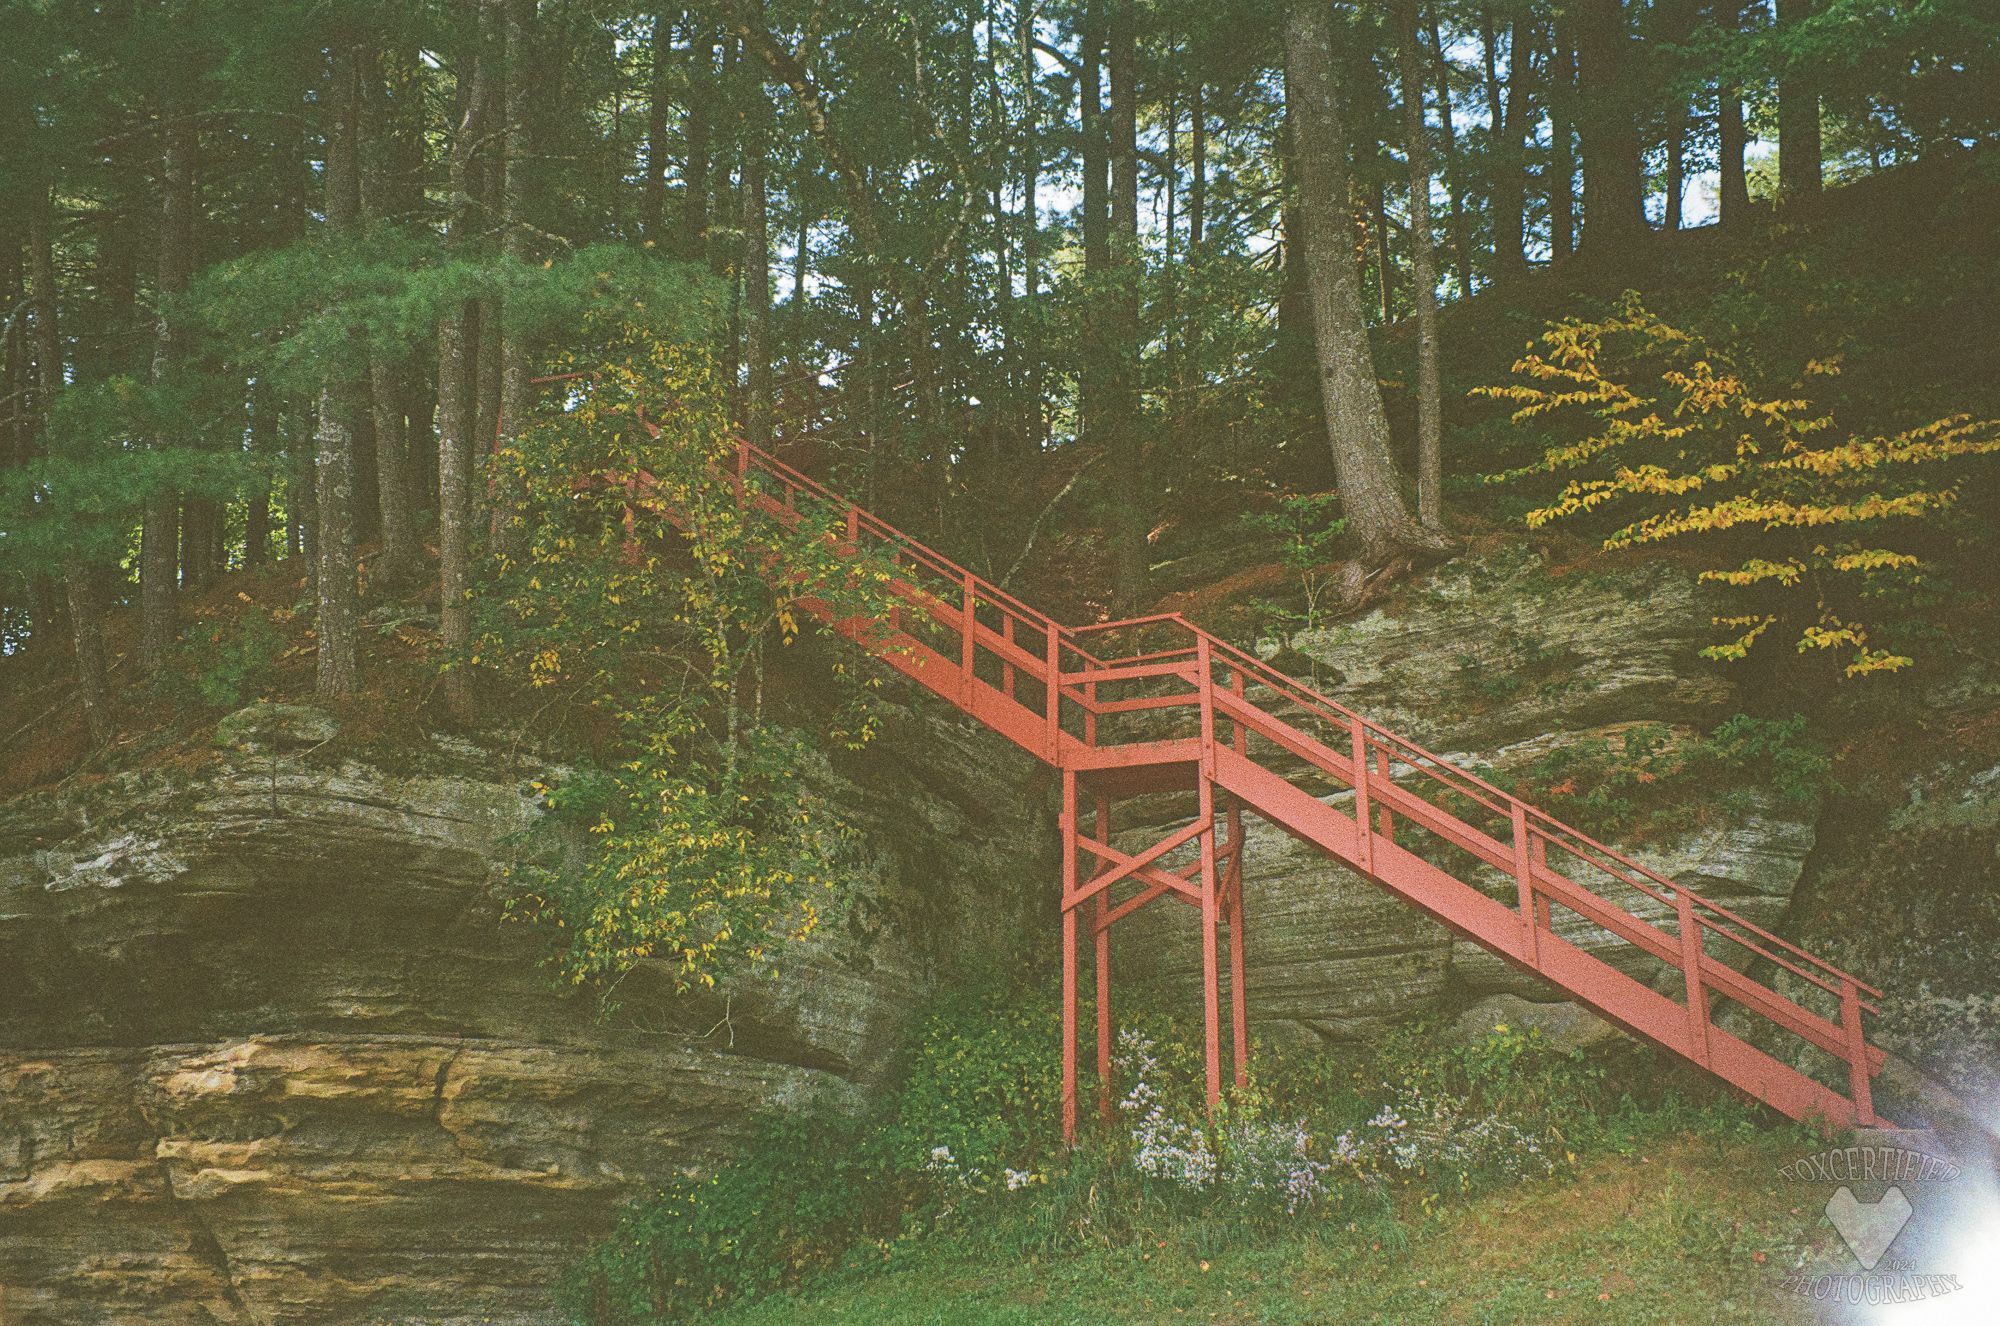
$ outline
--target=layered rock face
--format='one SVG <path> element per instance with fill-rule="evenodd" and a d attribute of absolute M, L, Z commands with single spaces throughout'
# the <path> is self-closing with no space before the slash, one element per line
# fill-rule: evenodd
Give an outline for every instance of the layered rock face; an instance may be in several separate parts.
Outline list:
<path fill-rule="evenodd" d="M 1532 551 L 1516 549 L 1489 558 L 1456 560 L 1410 588 L 1397 602 L 1349 622 L 1298 634 L 1276 661 L 1358 712 L 1465 766 L 1510 771 L 1562 746 L 1611 740 L 1641 722 L 1707 728 L 1736 711 L 1737 697 L 1725 674 L 1697 656 L 1707 632 L 1690 577 L 1680 568 L 1650 562 L 1555 575 Z M 1423 1009 L 1505 996 L 1543 1003 L 1559 995 L 1273 827 L 1247 817 L 1245 871 L 1246 988 L 1253 1034 L 1283 1043 L 1357 1039 Z M 1783 912 L 1815 842 L 1814 807 L 1793 807 L 1755 787 L 1739 790 L 1736 809 L 1695 830 L 1616 847 L 1768 927 Z M 1136 915 L 1113 939 L 1115 967 L 1180 996 L 1191 1012 L 1199 986 L 1198 930 L 1192 910 L 1163 903 Z M 1568 939 L 1622 964 L 1634 951 L 1560 910 L 1555 925 Z M 1161 805 L 1157 820 L 1120 836 L 1129 848 L 1162 835 L 1182 808 Z M 1471 879 L 1498 896 L 1511 897 L 1513 881 L 1486 870 Z M 1641 916 L 1661 908 L 1637 894 L 1613 897 Z"/>
<path fill-rule="evenodd" d="M 913 1009 L 971 953 L 990 962 L 1038 931 L 1016 911 L 1050 903 L 1026 885 L 1055 878 L 1048 777 L 998 741 L 927 714 L 893 714 L 880 743 L 828 778 L 830 792 L 871 843 L 864 900 L 845 924 L 787 956 L 779 977 L 701 1000 L 678 999 L 654 972 L 627 979 L 614 1018 L 553 989 L 537 933 L 503 919 L 494 883 L 510 837 L 534 818 L 529 765 L 469 745 L 415 743 L 402 769 L 311 753 L 331 731 L 312 713 L 236 717 L 214 757 L 0 807 L 0 1297 L 0 1322 L 20 1323 L 550 1322 L 555 1282 L 629 1195 L 736 1142 L 759 1110 L 781 1104 L 837 1109 L 855 1105 L 885 1068 Z"/>

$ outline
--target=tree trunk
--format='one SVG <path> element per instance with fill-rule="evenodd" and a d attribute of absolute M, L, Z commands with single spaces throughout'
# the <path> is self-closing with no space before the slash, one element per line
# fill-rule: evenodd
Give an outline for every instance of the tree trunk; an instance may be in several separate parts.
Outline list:
<path fill-rule="evenodd" d="M 1367 561 L 1378 564 L 1404 549 L 1443 550 L 1446 542 L 1414 521 L 1400 491 L 1390 452 L 1389 428 L 1374 367 L 1356 269 L 1347 246 L 1350 174 L 1334 72 L 1332 12 L 1321 0 L 1289 0 L 1285 26 L 1285 83 L 1298 197 L 1304 228 L 1304 257 L 1311 296 L 1321 393 L 1331 453 L 1345 515 Z"/>
<path fill-rule="evenodd" d="M 1666 93 L 1670 99 L 1664 117 L 1666 156 L 1664 229 L 1671 232 L 1683 228 L 1686 184 L 1687 140 L 1692 110 L 1687 97 L 1672 85 L 1677 81 L 1669 78 Z M 1675 70 L 1685 67 L 1687 46 L 1693 33 L 1697 0 L 1656 0 L 1655 11 L 1657 26 Z"/>
<path fill-rule="evenodd" d="M 1443 153 L 1443 169 L 1450 212 L 1449 223 L 1460 299 L 1471 295 L 1473 284 L 1472 243 L 1469 232 L 1469 216 L 1461 188 L 1455 113 L 1450 81 L 1450 63 L 1441 39 L 1440 28 L 1434 10 L 1427 21 L 1435 72 Z"/>
<path fill-rule="evenodd" d="M 714 35 L 706 30 L 691 32 L 688 52 L 689 70 L 687 101 L 687 159 L 679 222 L 678 257 L 695 262 L 706 258 L 714 94 Z"/>
<path fill-rule="evenodd" d="M 476 315 L 471 301 L 445 310 L 438 325 L 438 418 L 440 633 L 446 656 L 442 690 L 450 721 L 464 728 L 476 720 L 471 670 L 472 630 L 470 601 L 473 482 L 478 403 L 475 356 L 478 338 L 470 323 Z M 476 51 L 464 64 L 470 74 L 461 90 L 459 121 L 451 137 L 448 161 L 449 195 L 444 240 L 448 252 L 464 249 L 474 201 L 476 144 L 486 131 L 487 82 L 491 75 L 490 47 L 483 39 L 466 43 Z M 480 4 L 479 27 L 482 34 L 491 24 L 491 10 L 498 0 L 475 0 Z"/>
<path fill-rule="evenodd" d="M 504 160 L 502 166 L 502 250 L 505 258 L 524 266 L 534 259 L 529 221 L 530 94 L 534 56 L 533 40 L 537 18 L 537 0 L 503 0 L 506 49 Z M 500 403 L 496 447 L 510 449 L 517 447 L 522 430 L 530 424 L 534 402 L 534 357 L 532 330 L 503 309 L 500 361 Z M 497 502 L 493 514 L 494 545 L 504 554 L 518 558 L 524 550 L 525 531 L 516 512 Z"/>
<path fill-rule="evenodd" d="M 192 276 L 194 254 L 196 125 L 189 108 L 177 98 L 168 104 L 163 125 L 163 180 L 157 285 L 161 301 L 156 321 L 152 374 L 156 386 L 176 372 L 184 353 L 185 336 L 170 301 L 186 293 Z M 140 615 L 139 662 L 144 673 L 156 669 L 176 635 L 176 547 L 179 494 L 167 486 L 149 490 L 144 506 L 140 554 Z M 154 443 L 163 450 L 176 440 L 162 434 Z"/>
<path fill-rule="evenodd" d="M 750 124 L 744 146 L 742 216 L 742 258 L 746 360 L 748 365 L 745 423 L 748 440 L 761 447 L 768 447 L 771 441 L 770 408 L 771 385 L 769 240 L 764 158 L 768 145 L 767 131 L 760 119 Z"/>
<path fill-rule="evenodd" d="M 1482 7 L 1481 20 L 1484 61 L 1495 151 L 1491 165 L 1493 176 L 1493 220 L 1496 269 L 1502 277 L 1519 277 L 1527 271 L 1524 237 L 1525 190 L 1524 185 L 1525 158 L 1521 141 L 1526 115 L 1528 70 L 1527 49 L 1522 41 L 1524 22 L 1518 21 L 1509 27 L 1509 58 L 1504 100 L 1497 71 L 1497 37 L 1490 9 Z"/>
<path fill-rule="evenodd" d="M 249 445 L 253 459 L 258 466 L 248 498 L 245 527 L 244 568 L 253 571 L 262 568 L 268 560 L 272 526 L 270 462 L 277 456 L 281 442 L 274 415 L 276 397 L 267 385 L 260 381 L 247 385 L 249 404 Z"/>
<path fill-rule="evenodd" d="M 650 245 L 664 249 L 665 239 L 664 226 L 667 158 L 668 106 L 671 95 L 672 25 L 665 8 L 655 10 L 650 43 L 651 75 L 646 118 L 646 158 L 643 176 L 640 227 L 642 237 Z"/>
<path fill-rule="evenodd" d="M 1017 39 L 1022 78 L 1023 106 L 1018 129 L 1021 208 L 1019 246 L 1023 289 L 1019 313 L 1026 332 L 1021 337 L 1024 369 L 1022 396 L 1026 437 L 1030 451 L 1039 453 L 1046 443 L 1047 425 L 1042 393 L 1042 348 L 1038 310 L 1040 271 L 1038 194 L 1041 171 L 1041 149 L 1037 84 L 1039 67 L 1034 47 L 1034 5 L 1026 2 L 1017 4 Z"/>
<path fill-rule="evenodd" d="M 1621 251 L 1646 232 L 1639 142 L 1628 88 L 1624 87 L 1627 48 L 1630 40 L 1623 0 L 1579 0 L 1581 93 L 1586 110 L 1583 135 L 1584 228 L 1583 247 L 1599 255 Z"/>
<path fill-rule="evenodd" d="M 1086 0 L 1078 59 L 1080 159 L 1082 179 L 1082 214 L 1079 225 L 1086 285 L 1093 288 L 1103 279 L 1107 266 L 1109 172 L 1102 92 L 1104 35 L 1101 0 Z M 1095 442 L 1101 435 L 1106 386 L 1105 380 L 1103 310 L 1093 297 L 1082 312 L 1085 340 L 1079 360 L 1077 390 L 1078 436 Z"/>
<path fill-rule="evenodd" d="M 1818 78 L 1803 59 L 1787 58 L 1779 76 L 1778 95 L 1780 196 L 1788 197 L 1815 194 L 1821 190 L 1823 169 Z M 1781 34 L 1812 16 L 1817 6 L 1816 0 L 1776 0 L 1777 24 Z"/>
<path fill-rule="evenodd" d="M 1381 325 L 1386 327 L 1394 322 L 1394 274 L 1388 225 L 1385 182 L 1377 175 L 1370 183 L 1369 204 L 1370 245 L 1376 256 L 1374 272 Z"/>
<path fill-rule="evenodd" d="M 115 734 L 107 675 L 106 652 L 103 630 L 105 610 L 96 573 L 74 557 L 64 560 L 64 584 L 71 626 L 77 685 L 93 747 L 106 746 Z"/>
<path fill-rule="evenodd" d="M 319 393 L 315 478 L 318 601 L 316 682 L 322 698 L 350 694 L 357 685 L 357 630 L 358 604 L 354 516 L 354 423 L 357 392 L 341 370 L 336 370 Z M 325 128 L 325 213 L 328 230 L 335 235 L 352 234 L 359 222 L 359 169 L 360 49 L 350 38 L 336 37 L 332 51 Z"/>
<path fill-rule="evenodd" d="M 1719 80 L 1718 95 L 1719 171 L 1719 225 L 1729 226 L 1739 223 L 1749 209 L 1749 200 L 1745 163 L 1747 137 L 1741 87 L 1725 72 Z M 1726 44 L 1733 47 L 1741 42 L 1742 0 L 1717 0 L 1714 10 L 1715 21 L 1724 27 Z M 1725 67 L 1734 54 L 1731 50 L 1724 55 Z"/>
<path fill-rule="evenodd" d="M 404 369 L 390 352 L 370 351 L 367 366 L 375 519 L 382 551 L 372 569 L 371 580 L 392 593 L 410 584 L 417 577 L 422 561 L 406 412 L 406 393 Z M 421 197 L 421 156 L 417 163 L 418 193 L 414 200 L 402 172 L 411 167 L 407 145 L 409 104 L 421 94 L 408 66 L 418 62 L 368 52 L 361 61 L 364 107 L 362 121 L 364 137 L 379 146 L 357 170 L 363 211 L 372 221 L 398 223 L 418 209 Z M 360 483 L 364 495 L 370 485 Z"/>
<path fill-rule="evenodd" d="M 1137 113 L 1137 49 L 1133 0 L 1108 0 L 1107 49 L 1110 101 L 1107 129 L 1110 174 L 1108 276 L 1112 282 L 1104 429 L 1113 495 L 1113 569 L 1115 592 L 1122 609 L 1137 612 L 1146 601 L 1148 573 L 1145 453 L 1139 410 L 1139 277 Z"/>
<path fill-rule="evenodd" d="M 1576 73 L 1574 51 L 1566 21 L 1555 20 L 1550 23 L 1549 80 L 1549 115 L 1551 127 L 1550 179 L 1548 193 L 1552 259 L 1561 260 L 1575 251 L 1576 167 L 1574 109 L 1576 102 Z"/>
<path fill-rule="evenodd" d="M 1414 271 L 1417 333 L 1418 511 L 1419 521 L 1433 530 L 1442 526 L 1441 475 L 1441 395 L 1438 346 L 1437 275 L 1430 208 L 1433 171 L 1423 108 L 1423 87 L 1419 41 L 1418 0 L 1397 0 L 1396 50 L 1401 83 L 1410 178 L 1411 252 Z"/>
<path fill-rule="evenodd" d="M 101 607 L 96 590 L 94 572 L 86 558 L 73 550 L 62 557 L 61 572 L 68 603 L 77 688 L 93 746 L 102 746 L 110 740 L 113 730 Z M 53 182 L 37 182 L 29 219 L 29 243 L 35 327 L 38 404 L 45 418 L 64 383 L 57 287 L 53 251 Z"/>

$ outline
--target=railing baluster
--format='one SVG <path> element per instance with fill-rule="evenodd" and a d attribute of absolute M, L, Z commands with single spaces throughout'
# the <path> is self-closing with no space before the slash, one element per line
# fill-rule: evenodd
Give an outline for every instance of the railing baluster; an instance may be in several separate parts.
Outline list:
<path fill-rule="evenodd" d="M 1706 1067 L 1709 1057 L 1709 1014 L 1706 993 L 1700 970 L 1703 947 L 1700 926 L 1691 896 L 1685 889 L 1676 893 L 1676 906 L 1688 1020 L 1688 1028 L 1692 1057 Z"/>
<path fill-rule="evenodd" d="M 1010 700 L 1015 699 L 1015 679 L 1016 671 L 1012 662 L 1010 653 L 1003 653 L 1001 657 L 1002 663 L 1002 693 Z M 1010 647 L 1015 641 L 1015 618 L 1013 613 L 1002 608 L 1002 638 Z"/>
<path fill-rule="evenodd" d="M 1371 823 L 1371 807 L 1368 771 L 1368 742 L 1364 725 L 1358 716 L 1350 720 L 1350 731 L 1352 782 L 1356 797 L 1354 817 L 1357 828 L 1358 865 L 1363 872 L 1373 873 L 1373 835 Z"/>
<path fill-rule="evenodd" d="M 1375 749 L 1376 771 L 1381 782 L 1388 784 L 1391 780 L 1391 766 L 1390 757 L 1386 747 L 1378 745 Z M 1394 815 L 1385 803 L 1380 812 L 1380 831 L 1385 841 L 1394 843 Z"/>
<path fill-rule="evenodd" d="M 1200 718 L 1199 746 L 1201 767 L 1200 777 L 1205 780 L 1213 778 L 1215 771 L 1215 735 L 1212 658 L 1209 641 L 1206 635 L 1197 635 L 1196 646 L 1197 693 Z M 1210 836 L 1212 849 L 1213 822 L 1204 825 L 1204 832 Z"/>
<path fill-rule="evenodd" d="M 1524 929 L 1526 955 L 1530 963 L 1539 964 L 1540 928 L 1538 921 L 1535 889 L 1530 862 L 1530 833 L 1524 805 L 1516 799 L 1509 802 L 1512 825 L 1513 854 L 1519 905 Z"/>
<path fill-rule="evenodd" d="M 1053 623 L 1044 623 L 1045 634 L 1046 704 L 1045 718 L 1048 761 L 1059 764 L 1060 744 L 1060 640 Z"/>
<path fill-rule="evenodd" d="M 1233 747 L 1237 755 L 1242 756 L 1247 754 L 1247 730 L 1242 720 L 1238 719 L 1233 722 Z M 1230 688 L 1233 694 L 1240 700 L 1246 695 L 1246 681 L 1244 671 L 1240 668 L 1232 668 Z"/>
<path fill-rule="evenodd" d="M 1857 983 L 1852 976 L 1843 977 L 1841 984 L 1841 1020 L 1846 1044 L 1851 1098 L 1856 1109 L 1856 1126 L 1870 1126 L 1878 1122 L 1872 1106 L 1872 1084 Z"/>
<path fill-rule="evenodd" d="M 1547 840 L 1539 834 L 1531 835 L 1530 863 L 1532 873 L 1542 873 L 1547 871 Z M 1537 889 L 1535 896 L 1535 901 L 1539 923 L 1543 930 L 1553 932 L 1549 897 Z"/>
<path fill-rule="evenodd" d="M 961 655 L 961 692 L 969 698 L 972 692 L 976 645 L 976 579 L 969 570 L 964 572 L 961 625 L 962 634 Z"/>

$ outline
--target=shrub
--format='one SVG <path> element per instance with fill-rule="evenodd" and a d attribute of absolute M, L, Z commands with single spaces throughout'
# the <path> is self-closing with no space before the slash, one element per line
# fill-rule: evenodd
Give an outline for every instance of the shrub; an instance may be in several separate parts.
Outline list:
<path fill-rule="evenodd" d="M 539 410 L 515 446 L 496 457 L 510 537 L 497 541 L 474 657 L 455 663 L 493 666 L 525 689 L 558 688 L 607 738 L 606 776 L 577 791 L 559 782 L 546 788 L 552 808 L 581 815 L 593 849 L 580 864 L 567 852 L 551 867 L 532 860 L 518 872 L 510 914 L 547 925 L 566 981 L 607 990 L 641 961 L 665 961 L 680 986 L 707 986 L 744 967 L 768 969 L 785 943 L 813 932 L 824 910 L 851 895 L 850 833 L 811 789 L 824 745 L 865 743 L 875 724 L 866 687 L 848 683 L 847 655 L 833 652 L 816 695 L 843 694 L 853 703 L 810 735 L 771 722 L 765 707 L 770 659 L 794 645 L 816 616 L 881 620 L 893 575 L 884 559 L 842 551 L 843 513 L 810 501 L 798 505 L 795 524 L 740 498 L 725 474 L 733 453 L 723 389 L 710 356 L 614 320 L 590 325 L 610 340 L 598 359 L 558 361 L 592 379 L 592 386 Z"/>
<path fill-rule="evenodd" d="M 1828 650 L 1843 657 L 1846 677 L 1898 670 L 1912 660 L 1874 641 L 1863 616 L 1879 616 L 1885 600 L 1906 599 L 1927 567 L 1917 536 L 1958 502 L 1966 460 L 2000 451 L 2000 422 L 1951 415 L 1888 437 L 1843 436 L 1831 416 L 1806 398 L 1807 382 L 1837 374 L 1837 360 L 1813 360 L 1792 383 L 1759 384 L 1723 350 L 1661 320 L 1629 291 L 1612 316 L 1596 321 L 1570 317 L 1550 325 L 1513 366 L 1516 381 L 1474 391 L 1513 403 L 1515 423 L 1552 423 L 1563 432 L 1536 463 L 1495 477 L 1575 476 L 1526 520 L 1532 528 L 1560 521 L 1600 522 L 1606 549 L 1696 538 L 1714 559 L 1698 578 L 1734 593 L 1739 609 L 1713 619 L 1726 636 L 1702 652 L 1715 660 L 1742 659 L 1769 629 L 1783 622 L 1799 653 Z"/>
<path fill-rule="evenodd" d="M 1060 1118 L 1059 1015 L 1052 1003 L 985 991 L 949 997 L 923 1019 L 916 1034 L 905 1083 L 898 1098 L 893 1142 L 897 1165 L 907 1174 L 929 1179 L 944 1191 L 1024 1186 L 1022 1176 L 1036 1174 L 1050 1155 Z"/>
<path fill-rule="evenodd" d="M 163 693 L 183 701 L 221 709 L 236 709 L 265 693 L 275 681 L 276 659 L 284 647 L 284 640 L 265 611 L 253 608 L 242 612 L 207 616 L 186 626 L 163 660 L 157 683 Z"/>
<path fill-rule="evenodd" d="M 691 1175 L 676 1180 L 626 1211 L 613 1234 L 596 1248 L 562 1288 L 561 1297 L 571 1316 L 601 1325 L 689 1321 L 725 1304 L 793 1287 L 839 1264 L 848 1250 L 864 1239 L 892 1237 L 902 1212 L 880 1132 L 859 1121 L 782 1114 L 764 1121 L 740 1157 L 704 1176 Z"/>

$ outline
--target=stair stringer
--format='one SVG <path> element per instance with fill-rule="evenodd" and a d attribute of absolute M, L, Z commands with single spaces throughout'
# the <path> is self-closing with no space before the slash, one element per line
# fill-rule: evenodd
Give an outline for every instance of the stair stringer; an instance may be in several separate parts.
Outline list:
<path fill-rule="evenodd" d="M 1354 819 L 1246 757 L 1221 748 L 1215 754 L 1214 781 L 1265 819 L 1522 971 L 1541 978 L 1627 1032 L 1679 1056 L 1796 1120 L 1818 1119 L 1842 1128 L 1857 1125 L 1854 1102 L 1711 1022 L 1706 1028 L 1706 1047 L 1697 1043 L 1687 1008 L 1548 930 L 1537 933 L 1533 957 L 1528 952 L 1529 936 L 1519 913 L 1378 833 L 1370 833 L 1371 868 L 1360 865 L 1360 839 Z"/>

